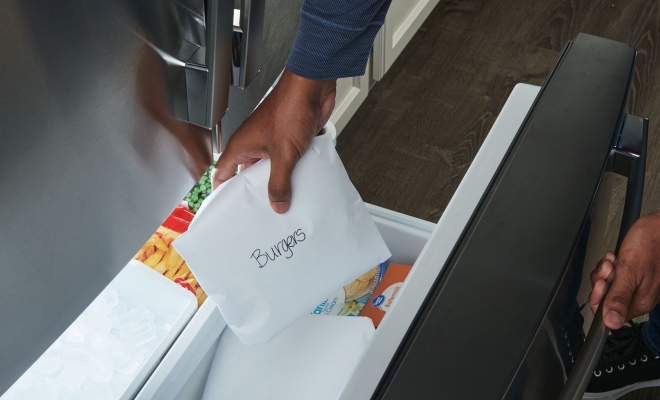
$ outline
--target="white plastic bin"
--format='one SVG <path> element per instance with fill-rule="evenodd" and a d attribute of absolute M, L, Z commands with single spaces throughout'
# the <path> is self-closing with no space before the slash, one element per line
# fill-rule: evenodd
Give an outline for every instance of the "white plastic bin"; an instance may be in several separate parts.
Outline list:
<path fill-rule="evenodd" d="M 134 398 L 137 393 L 160 362 L 163 356 L 189 321 L 197 308 L 197 300 L 193 294 L 143 264 L 132 260 L 124 268 L 113 280 L 109 286 L 115 290 L 119 301 L 125 303 L 126 311 L 142 304 L 155 315 L 170 315 L 174 317 L 170 328 L 160 339 L 156 338 L 151 342 L 156 346 L 149 346 L 150 354 L 146 353 L 141 365 L 134 374 L 131 381 L 118 386 L 112 380 L 106 384 L 108 391 L 101 394 L 110 398 L 125 400 Z M 48 400 L 55 399 L 52 395 L 56 393 L 57 398 L 83 398 L 89 396 L 81 389 L 71 389 L 65 393 L 62 385 L 57 383 L 57 377 L 65 370 L 60 360 L 60 348 L 67 339 L 65 333 L 56 342 L 53 353 L 45 353 L 54 372 L 47 374 L 39 373 L 33 365 L 16 384 L 0 398 L 2 400 L 32 398 Z M 91 331 L 80 330 L 81 345 L 92 340 Z M 83 368 L 86 362 L 75 360 L 76 364 Z M 83 361 L 93 352 L 90 347 L 88 355 L 80 356 Z M 79 375 L 86 379 L 90 379 L 89 375 Z M 114 370 L 112 373 L 115 377 L 119 374 Z M 91 309 L 95 303 L 91 304 L 86 311 Z"/>

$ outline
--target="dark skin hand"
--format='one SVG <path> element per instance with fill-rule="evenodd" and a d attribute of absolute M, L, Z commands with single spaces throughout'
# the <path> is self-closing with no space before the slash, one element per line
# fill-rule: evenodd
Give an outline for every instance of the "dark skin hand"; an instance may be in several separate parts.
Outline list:
<path fill-rule="evenodd" d="M 334 108 L 336 88 L 336 80 L 318 81 L 304 78 L 285 70 L 276 86 L 258 107 L 230 138 L 226 147 L 218 161 L 213 179 L 213 189 L 231 178 L 238 169 L 242 170 L 265 158 L 271 158 L 271 169 L 268 187 L 269 201 L 274 211 L 278 213 L 286 213 L 290 206 L 292 194 L 291 176 L 297 162 L 308 148 L 313 138 L 327 122 Z"/>
<path fill-rule="evenodd" d="M 603 304 L 603 316 L 605 325 L 611 329 L 620 329 L 627 320 L 649 313 L 660 301 L 660 209 L 639 219 L 629 230 L 623 241 L 617 259 L 613 252 L 608 252 L 591 274 L 592 291 L 589 298 L 589 302 L 594 314 L 605 292 L 607 277 L 615 270 L 615 278 Z"/>

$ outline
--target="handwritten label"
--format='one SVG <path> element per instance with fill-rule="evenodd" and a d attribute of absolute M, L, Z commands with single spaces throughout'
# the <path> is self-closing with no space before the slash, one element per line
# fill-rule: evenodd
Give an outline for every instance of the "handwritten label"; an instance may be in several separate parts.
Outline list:
<path fill-rule="evenodd" d="M 250 257 L 254 259 L 258 264 L 259 268 L 265 267 L 269 261 L 274 261 L 279 257 L 283 256 L 287 259 L 293 258 L 293 248 L 299 243 L 305 241 L 306 235 L 301 229 L 297 229 L 293 234 L 278 242 L 268 250 L 264 252 L 260 249 L 255 250 Z"/>

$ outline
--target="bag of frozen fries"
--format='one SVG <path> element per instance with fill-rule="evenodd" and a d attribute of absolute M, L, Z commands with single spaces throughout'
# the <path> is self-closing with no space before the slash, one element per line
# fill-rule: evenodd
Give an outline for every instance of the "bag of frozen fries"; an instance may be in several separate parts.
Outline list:
<path fill-rule="evenodd" d="M 194 214 L 183 206 L 179 205 L 142 247 L 134 257 L 135 260 L 139 261 L 160 273 L 190 291 L 196 296 L 199 307 L 203 303 L 207 296 L 199 284 L 186 263 L 173 246 L 171 245 L 174 240 L 187 230 Z"/>

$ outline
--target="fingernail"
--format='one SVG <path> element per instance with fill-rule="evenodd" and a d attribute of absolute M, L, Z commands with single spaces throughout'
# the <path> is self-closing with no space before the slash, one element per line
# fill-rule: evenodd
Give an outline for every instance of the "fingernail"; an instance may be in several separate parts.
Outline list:
<path fill-rule="evenodd" d="M 287 202 L 273 202 L 272 205 L 273 209 L 278 213 L 284 213 L 288 210 L 289 206 L 289 203 Z"/>
<path fill-rule="evenodd" d="M 618 313 L 615 311 L 610 311 L 606 314 L 606 318 L 610 324 L 618 326 L 622 326 L 624 324 L 624 320 L 622 316 Z"/>

